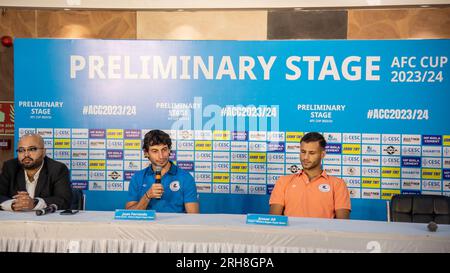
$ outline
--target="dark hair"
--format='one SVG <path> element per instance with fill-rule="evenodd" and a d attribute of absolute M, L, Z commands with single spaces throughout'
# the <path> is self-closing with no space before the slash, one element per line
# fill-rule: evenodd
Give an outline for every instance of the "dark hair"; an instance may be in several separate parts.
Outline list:
<path fill-rule="evenodd" d="M 166 133 L 160 130 L 155 129 L 150 131 L 146 133 L 143 141 L 143 145 L 142 149 L 146 151 L 148 150 L 150 146 L 164 144 L 166 144 L 170 150 L 171 148 L 172 142 L 170 136 Z"/>
<path fill-rule="evenodd" d="M 323 136 L 320 133 L 316 132 L 309 132 L 303 136 L 300 142 L 300 143 L 304 142 L 307 143 L 319 141 L 320 146 L 324 149 L 325 149 L 327 143 Z"/>

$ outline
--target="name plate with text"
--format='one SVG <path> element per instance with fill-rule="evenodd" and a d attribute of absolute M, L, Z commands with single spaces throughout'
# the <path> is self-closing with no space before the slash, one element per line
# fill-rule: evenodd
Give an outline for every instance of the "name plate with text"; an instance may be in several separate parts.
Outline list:
<path fill-rule="evenodd" d="M 155 210 L 132 210 L 116 209 L 115 211 L 115 215 L 114 219 L 119 220 L 155 220 L 156 216 L 156 214 Z"/>
<path fill-rule="evenodd" d="M 261 214 L 247 214 L 247 219 L 246 223 L 249 224 L 273 225 L 282 226 L 287 226 L 288 224 L 288 217 L 286 216 L 277 215 Z"/>

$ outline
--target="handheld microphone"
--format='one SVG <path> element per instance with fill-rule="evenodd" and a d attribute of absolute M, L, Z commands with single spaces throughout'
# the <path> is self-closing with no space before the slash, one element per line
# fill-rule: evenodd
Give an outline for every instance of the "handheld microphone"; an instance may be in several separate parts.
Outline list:
<path fill-rule="evenodd" d="M 57 205 L 53 204 L 50 204 L 50 205 L 43 209 L 37 210 L 36 211 L 36 215 L 39 216 L 44 215 L 50 213 L 54 213 L 57 209 Z"/>
<path fill-rule="evenodd" d="M 156 166 L 155 171 L 155 183 L 161 183 L 161 172 L 162 168 L 160 166 Z"/>

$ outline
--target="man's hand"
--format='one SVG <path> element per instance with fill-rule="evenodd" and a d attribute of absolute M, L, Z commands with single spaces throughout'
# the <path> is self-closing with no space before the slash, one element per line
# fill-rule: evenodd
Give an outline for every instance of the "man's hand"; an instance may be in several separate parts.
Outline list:
<path fill-rule="evenodd" d="M 17 195 L 13 196 L 13 199 L 15 199 L 12 205 L 12 209 L 15 211 L 23 211 L 32 210 L 34 207 L 34 200 L 29 196 L 28 192 L 24 191 L 19 191 Z"/>
<path fill-rule="evenodd" d="M 147 193 L 150 198 L 157 198 L 157 199 L 161 198 L 161 197 L 164 192 L 164 190 L 162 184 L 158 183 L 154 183 Z"/>

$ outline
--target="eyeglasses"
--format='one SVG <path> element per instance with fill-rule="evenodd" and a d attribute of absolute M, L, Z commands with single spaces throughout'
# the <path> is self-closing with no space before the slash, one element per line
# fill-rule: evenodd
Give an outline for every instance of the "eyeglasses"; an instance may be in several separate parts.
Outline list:
<path fill-rule="evenodd" d="M 38 150 L 43 149 L 45 148 L 32 147 L 34 146 L 26 148 L 21 147 L 16 150 L 17 153 L 22 154 L 27 153 L 25 152 L 32 153 L 36 153 L 37 151 Z"/>

